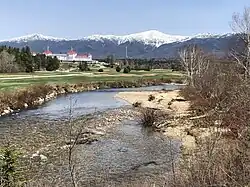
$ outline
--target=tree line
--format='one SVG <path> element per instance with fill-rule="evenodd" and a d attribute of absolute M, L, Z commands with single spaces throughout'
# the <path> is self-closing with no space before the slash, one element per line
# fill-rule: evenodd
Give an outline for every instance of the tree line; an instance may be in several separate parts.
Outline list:
<path fill-rule="evenodd" d="M 99 61 L 105 62 L 109 65 L 107 66 L 113 68 L 119 66 L 120 68 L 129 67 L 134 70 L 144 70 L 149 71 L 152 69 L 171 69 L 175 71 L 180 71 L 184 70 L 182 66 L 181 61 L 178 57 L 174 58 L 165 58 L 159 59 L 155 58 L 147 59 L 149 58 L 140 59 L 136 58 L 120 59 L 115 59 L 113 55 L 108 55 L 106 58 L 102 59 L 96 59 Z"/>
<path fill-rule="evenodd" d="M 4 46 L 0 46 L 0 73 L 7 73 L 22 72 L 26 72 L 28 73 L 33 72 L 39 70 L 44 70 L 51 71 L 56 70 L 59 68 L 60 62 L 56 57 L 52 57 L 46 56 L 43 54 L 37 54 L 33 56 L 29 47 L 27 46 L 20 49 L 18 48 Z"/>

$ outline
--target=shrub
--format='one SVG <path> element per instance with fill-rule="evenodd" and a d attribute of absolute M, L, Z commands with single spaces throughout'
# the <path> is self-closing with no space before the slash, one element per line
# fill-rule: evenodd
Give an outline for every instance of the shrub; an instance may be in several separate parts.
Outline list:
<path fill-rule="evenodd" d="M 129 73 L 130 72 L 128 68 L 126 67 L 125 66 L 123 73 Z"/>
<path fill-rule="evenodd" d="M 157 120 L 156 110 L 151 108 L 146 108 L 142 110 L 141 113 L 141 124 L 145 127 L 151 127 L 155 126 L 155 124 Z"/>
<path fill-rule="evenodd" d="M 152 101 L 155 100 L 155 96 L 154 96 L 151 94 L 150 93 L 148 100 L 148 101 Z"/>
<path fill-rule="evenodd" d="M 130 72 L 131 70 L 130 66 L 127 66 L 128 71 Z"/>
<path fill-rule="evenodd" d="M 133 103 L 133 106 L 136 107 L 141 107 L 142 102 L 141 104 L 141 102 L 137 102 Z"/>
<path fill-rule="evenodd" d="M 18 170 L 18 160 L 20 156 L 20 153 L 10 146 L 9 145 L 5 147 L 4 146 L 1 150 L 0 148 L 0 185 L 3 186 L 9 187 L 14 186 L 19 186 L 20 182 L 20 173 Z"/>
<path fill-rule="evenodd" d="M 144 71 L 150 71 L 151 69 L 149 65 L 147 68 L 146 67 Z"/>
<path fill-rule="evenodd" d="M 239 142 L 234 140 L 218 139 L 218 134 L 217 136 L 208 138 L 201 143 L 192 154 L 187 157 L 183 157 L 183 161 L 175 171 L 172 183 L 171 181 L 167 186 L 180 187 L 207 186 L 230 186 L 234 187 L 239 186 L 249 186 L 249 181 L 250 173 L 248 160 L 247 156 L 243 156 L 239 151 Z"/>
<path fill-rule="evenodd" d="M 82 63 L 84 62 L 80 62 L 78 66 L 79 70 L 82 71 L 90 71 L 90 67 L 89 69 L 87 62 Z"/>
<path fill-rule="evenodd" d="M 104 72 L 104 70 L 103 69 L 99 69 L 98 72 Z"/>
<path fill-rule="evenodd" d="M 120 72 L 121 71 L 121 67 L 119 66 L 117 66 L 116 69 L 117 72 Z"/>

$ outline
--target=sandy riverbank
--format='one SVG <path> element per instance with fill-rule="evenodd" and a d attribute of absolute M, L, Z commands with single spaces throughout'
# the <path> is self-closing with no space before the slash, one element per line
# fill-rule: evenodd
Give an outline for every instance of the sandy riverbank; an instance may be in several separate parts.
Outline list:
<path fill-rule="evenodd" d="M 182 147 L 185 153 L 193 150 L 196 146 L 197 139 L 203 138 L 211 135 L 211 129 L 195 127 L 193 123 L 193 120 L 189 117 L 190 113 L 189 106 L 190 108 L 190 102 L 185 100 L 184 98 L 180 96 L 180 90 L 168 91 L 164 91 L 144 92 L 121 92 L 115 96 L 126 101 L 132 104 L 137 102 L 141 104 L 141 107 L 146 107 L 159 109 L 170 114 L 171 119 L 166 119 L 168 125 L 163 125 L 161 129 L 166 136 L 182 140 Z M 150 97 L 155 99 L 149 101 Z"/>
<path fill-rule="evenodd" d="M 126 101 L 132 104 L 136 102 L 142 103 L 141 104 L 141 106 L 144 107 L 155 108 L 171 112 L 171 111 L 176 115 L 187 115 L 188 113 L 189 106 L 189 102 L 187 101 L 183 98 L 179 96 L 179 90 L 176 90 L 172 91 L 162 91 L 142 92 L 120 92 L 115 96 Z M 150 101 L 149 100 L 150 95 L 151 95 L 155 98 L 154 99 Z"/>

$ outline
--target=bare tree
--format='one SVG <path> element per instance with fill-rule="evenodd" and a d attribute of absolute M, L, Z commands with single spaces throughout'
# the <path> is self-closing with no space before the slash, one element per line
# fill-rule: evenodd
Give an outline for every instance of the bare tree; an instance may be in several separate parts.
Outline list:
<path fill-rule="evenodd" d="M 231 26 L 232 30 L 236 33 L 238 37 L 241 41 L 243 44 L 243 50 L 232 50 L 231 54 L 238 64 L 244 68 L 244 72 L 245 78 L 249 78 L 250 76 L 250 7 L 245 7 L 243 12 L 242 14 L 236 13 L 233 14 Z"/>
<path fill-rule="evenodd" d="M 181 60 L 181 62 L 186 72 L 190 82 L 191 87 L 192 86 L 194 86 L 194 78 L 197 74 L 199 77 L 207 70 L 209 63 L 209 61 L 208 61 L 203 53 L 203 51 L 196 45 L 190 45 L 186 47 L 179 52 L 179 56 Z"/>
<path fill-rule="evenodd" d="M 15 56 L 11 54 L 10 54 L 6 51 L 5 50 L 0 53 L 0 73 L 8 73 L 17 72 L 18 70 L 18 66 L 15 62 Z"/>

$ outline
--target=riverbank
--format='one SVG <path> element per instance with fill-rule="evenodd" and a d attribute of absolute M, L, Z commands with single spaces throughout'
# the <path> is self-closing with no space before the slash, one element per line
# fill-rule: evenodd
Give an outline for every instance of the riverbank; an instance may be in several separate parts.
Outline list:
<path fill-rule="evenodd" d="M 115 97 L 122 99 L 128 102 L 133 105 L 137 105 L 144 108 L 151 108 L 158 109 L 167 113 L 170 117 L 166 117 L 165 122 L 163 121 L 161 125 L 158 125 L 163 134 L 171 138 L 177 139 L 181 140 L 182 144 L 183 154 L 188 154 L 192 152 L 197 146 L 197 142 L 203 140 L 208 137 L 217 132 L 226 132 L 226 129 L 218 128 L 205 128 L 199 127 L 194 124 L 194 120 L 200 117 L 193 117 L 190 108 L 190 102 L 180 96 L 180 90 L 169 91 L 161 90 L 163 91 L 143 92 L 122 92 L 118 93 Z"/>
<path fill-rule="evenodd" d="M 28 87 L 30 88 L 21 89 L 11 92 L 4 92 L 0 93 L 0 116 L 8 115 L 16 111 L 18 111 L 31 108 L 36 107 L 59 96 L 64 94 L 81 92 L 97 90 L 101 89 L 114 88 L 126 88 L 141 87 L 159 85 L 163 83 L 169 83 L 169 79 L 142 79 L 134 81 L 118 81 L 100 82 L 71 84 L 61 85 L 39 85 Z"/>

